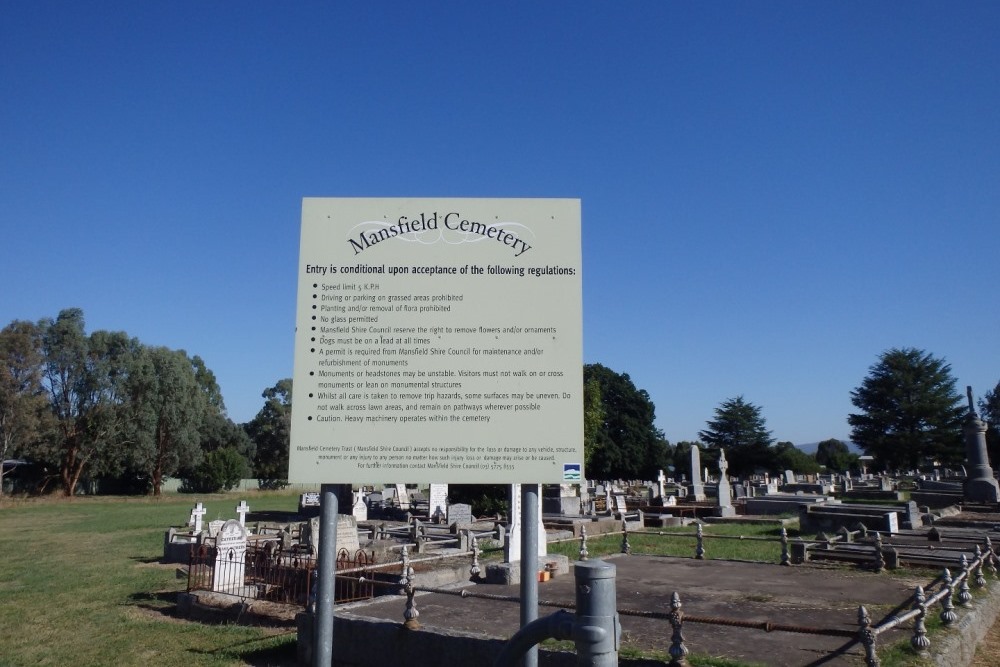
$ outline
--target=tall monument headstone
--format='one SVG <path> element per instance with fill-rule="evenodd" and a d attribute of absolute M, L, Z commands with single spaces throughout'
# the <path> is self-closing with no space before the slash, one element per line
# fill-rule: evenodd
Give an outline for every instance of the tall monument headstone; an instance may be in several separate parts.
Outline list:
<path fill-rule="evenodd" d="M 702 468 L 700 458 L 700 448 L 696 445 L 692 445 L 690 452 L 691 458 L 691 487 L 689 495 L 695 502 L 707 500 L 702 479 Z"/>
<path fill-rule="evenodd" d="M 731 503 L 731 489 L 729 479 L 727 474 L 728 466 L 724 450 L 720 448 L 720 459 L 718 464 L 720 473 L 718 484 L 718 508 L 720 517 L 728 517 L 735 516 L 735 510 Z"/>
<path fill-rule="evenodd" d="M 968 407 L 968 412 L 963 429 L 966 448 L 966 455 L 969 465 L 967 473 L 967 478 L 963 485 L 963 494 L 965 499 L 976 502 L 995 503 L 1000 502 L 1000 486 L 995 478 L 989 462 L 985 435 L 987 428 L 986 423 L 980 419 L 974 407 L 971 387 L 967 387 Z"/>
<path fill-rule="evenodd" d="M 521 484 L 512 484 L 511 489 L 511 512 L 509 528 L 509 536 L 505 544 L 505 562 L 520 562 L 521 554 L 522 528 L 521 505 Z M 542 520 L 542 510 L 541 505 L 539 501 L 537 517 L 538 557 L 544 557 L 547 553 L 547 546 L 545 529 Z"/>

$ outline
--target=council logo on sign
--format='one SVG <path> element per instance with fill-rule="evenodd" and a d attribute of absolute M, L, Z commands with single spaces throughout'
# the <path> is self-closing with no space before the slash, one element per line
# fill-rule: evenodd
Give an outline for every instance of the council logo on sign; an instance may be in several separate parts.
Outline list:
<path fill-rule="evenodd" d="M 581 481 L 581 465 L 578 463 L 567 463 L 563 465 L 563 481 L 572 482 L 576 481 L 577 482 Z"/>

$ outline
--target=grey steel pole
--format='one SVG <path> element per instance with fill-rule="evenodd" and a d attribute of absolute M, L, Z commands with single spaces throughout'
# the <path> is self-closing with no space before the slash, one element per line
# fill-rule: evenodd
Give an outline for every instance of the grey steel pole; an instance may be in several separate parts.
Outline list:
<path fill-rule="evenodd" d="M 337 496 L 335 492 L 335 485 L 323 484 L 321 490 L 320 540 L 317 570 L 319 577 L 316 606 L 316 624 L 313 667 L 331 667 L 333 654 L 335 581 L 336 571 L 336 541 L 338 506 Z"/>
<path fill-rule="evenodd" d="M 520 576 L 520 626 L 523 628 L 538 618 L 538 584 L 537 571 L 538 549 L 538 506 L 539 484 L 521 484 L 521 518 L 522 530 Z M 522 663 L 524 667 L 538 667 L 538 646 L 534 646 L 525 653 Z"/>

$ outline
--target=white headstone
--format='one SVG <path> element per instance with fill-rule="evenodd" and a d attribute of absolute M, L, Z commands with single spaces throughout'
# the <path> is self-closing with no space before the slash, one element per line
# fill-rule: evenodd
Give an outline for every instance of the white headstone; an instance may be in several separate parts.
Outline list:
<path fill-rule="evenodd" d="M 727 474 L 728 466 L 724 450 L 720 448 L 719 470 L 720 474 L 718 484 L 718 506 L 720 510 L 720 515 L 724 517 L 736 515 L 731 503 L 731 489 L 729 479 Z"/>
<path fill-rule="evenodd" d="M 216 559 L 213 571 L 213 577 L 212 590 L 219 592 L 237 592 L 241 590 L 244 584 L 245 562 L 247 543 L 247 530 L 238 520 L 231 519 L 223 523 L 216 536 Z"/>
<path fill-rule="evenodd" d="M 428 515 L 431 521 L 438 522 L 444 520 L 447 516 L 447 508 L 448 484 L 437 484 L 431 483 L 429 490 L 429 504 Z"/>
<path fill-rule="evenodd" d="M 511 489 L 511 513 L 508 538 L 505 545 L 505 562 L 519 562 L 521 557 L 522 528 L 521 517 L 521 484 L 512 484 Z M 537 518 L 537 534 L 538 556 L 543 558 L 547 553 L 547 543 L 545 529 L 542 521 L 541 494 L 539 486 L 539 495 Z"/>
<path fill-rule="evenodd" d="M 657 485 L 658 497 L 663 498 L 666 494 L 665 488 L 666 478 L 663 472 L 663 470 L 659 470 L 657 480 Z"/>
<path fill-rule="evenodd" d="M 357 521 L 367 521 L 368 517 L 368 506 L 365 499 L 365 491 L 362 489 L 357 492 L 352 508 L 352 514 Z"/>
<path fill-rule="evenodd" d="M 694 501 L 704 501 L 706 498 L 704 490 L 700 458 L 700 450 L 697 445 L 693 445 L 690 450 L 691 460 L 691 471 L 692 485 L 690 490 Z"/>
<path fill-rule="evenodd" d="M 405 484 L 395 484 L 396 494 L 400 509 L 407 510 L 410 508 L 409 496 L 405 486 Z"/>
<path fill-rule="evenodd" d="M 614 494 L 615 506 L 615 511 L 624 514 L 627 510 L 626 503 L 626 499 L 625 495 L 621 494 Z"/>

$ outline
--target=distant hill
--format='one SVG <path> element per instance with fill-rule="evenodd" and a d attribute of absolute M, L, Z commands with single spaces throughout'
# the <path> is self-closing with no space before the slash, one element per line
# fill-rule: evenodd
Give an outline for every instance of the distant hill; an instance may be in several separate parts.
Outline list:
<path fill-rule="evenodd" d="M 819 441 L 815 442 L 797 445 L 795 446 L 805 453 L 813 455 L 817 452 Z M 862 449 L 855 443 L 847 439 L 843 439 L 837 438 L 846 444 L 851 452 L 859 455 L 863 454 Z"/>

